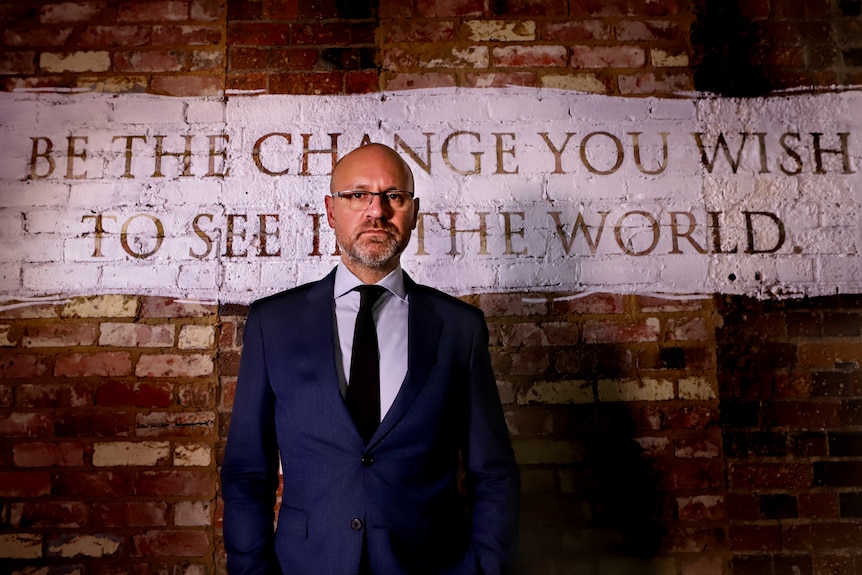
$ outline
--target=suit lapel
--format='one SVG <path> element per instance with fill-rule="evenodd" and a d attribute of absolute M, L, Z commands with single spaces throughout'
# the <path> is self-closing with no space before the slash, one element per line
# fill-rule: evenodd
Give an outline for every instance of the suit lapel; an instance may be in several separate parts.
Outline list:
<path fill-rule="evenodd" d="M 308 356 L 317 368 L 313 371 L 317 376 L 320 389 L 320 395 L 329 406 L 328 411 L 335 414 L 339 425 L 353 430 L 351 436 L 360 442 L 362 441 L 341 395 L 336 365 L 335 344 L 334 288 L 335 270 L 318 282 L 308 293 L 306 306 L 298 312 L 298 325 L 309 326 L 306 337 L 307 351 Z"/>
<path fill-rule="evenodd" d="M 382 439 L 407 412 L 420 392 L 437 360 L 437 349 L 443 322 L 434 311 L 434 303 L 405 273 L 404 277 L 409 299 L 408 326 L 408 371 L 399 393 L 371 440 L 372 444 Z"/>

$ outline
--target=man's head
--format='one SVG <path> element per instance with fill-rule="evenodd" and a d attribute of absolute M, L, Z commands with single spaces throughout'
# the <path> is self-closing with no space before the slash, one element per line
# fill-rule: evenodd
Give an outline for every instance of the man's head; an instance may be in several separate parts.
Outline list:
<path fill-rule="evenodd" d="M 396 267 L 416 225 L 419 201 L 406 196 L 402 206 L 381 195 L 370 196 L 368 205 L 359 205 L 348 195 L 336 196 L 342 192 L 414 192 L 413 176 L 408 164 L 391 148 L 381 144 L 370 144 L 351 151 L 338 162 L 332 172 L 329 195 L 325 198 L 328 223 L 333 229 L 345 264 L 354 274 L 367 283 L 372 283 L 382 278 Z"/>

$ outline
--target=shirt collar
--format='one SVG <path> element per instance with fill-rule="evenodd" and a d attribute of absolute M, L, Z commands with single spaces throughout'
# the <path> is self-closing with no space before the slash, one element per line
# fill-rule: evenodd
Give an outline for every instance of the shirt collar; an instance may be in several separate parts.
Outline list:
<path fill-rule="evenodd" d="M 342 262 L 339 262 L 336 270 L 334 290 L 335 300 L 350 292 L 363 283 L 360 279 L 353 274 Z M 396 268 L 376 284 L 385 288 L 403 301 L 407 301 L 407 296 L 402 269 L 400 263 Z"/>

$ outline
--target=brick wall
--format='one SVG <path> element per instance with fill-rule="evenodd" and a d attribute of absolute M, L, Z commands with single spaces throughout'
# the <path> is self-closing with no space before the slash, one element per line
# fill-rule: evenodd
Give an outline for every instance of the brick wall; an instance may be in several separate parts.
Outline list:
<path fill-rule="evenodd" d="M 528 293 L 468 295 L 489 319 L 495 368 L 523 478 L 522 572 L 545 575 L 862 575 L 862 386 L 860 376 L 862 302 L 855 295 L 767 303 L 741 297 L 669 298 L 614 294 Z M 170 96 L 275 93 L 338 94 L 430 87 L 545 87 L 627 96 L 673 96 L 696 88 L 729 94 L 761 94 L 770 89 L 860 83 L 860 0 L 736 2 L 698 1 L 432 0 L 367 2 L 283 0 L 46 1 L 0 2 L 0 86 L 4 90 L 84 90 L 157 93 Z M 216 306 L 127 293 L 47 302 L 7 302 L 0 313 L 0 573 L 166 573 L 177 575 L 223 572 L 217 470 L 231 408 L 246 308 L 225 301 Z"/>

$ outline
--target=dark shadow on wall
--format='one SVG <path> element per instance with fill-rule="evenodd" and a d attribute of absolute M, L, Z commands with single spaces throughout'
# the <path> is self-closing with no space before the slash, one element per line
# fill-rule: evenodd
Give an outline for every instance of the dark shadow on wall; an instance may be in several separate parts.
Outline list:
<path fill-rule="evenodd" d="M 751 97 L 765 95 L 776 87 L 757 63 L 766 49 L 759 34 L 761 28 L 756 25 L 751 15 L 743 14 L 739 5 L 743 2 L 706 0 L 694 0 L 696 19 L 692 26 L 691 34 L 694 54 L 694 82 L 696 90 L 732 97 Z"/>

